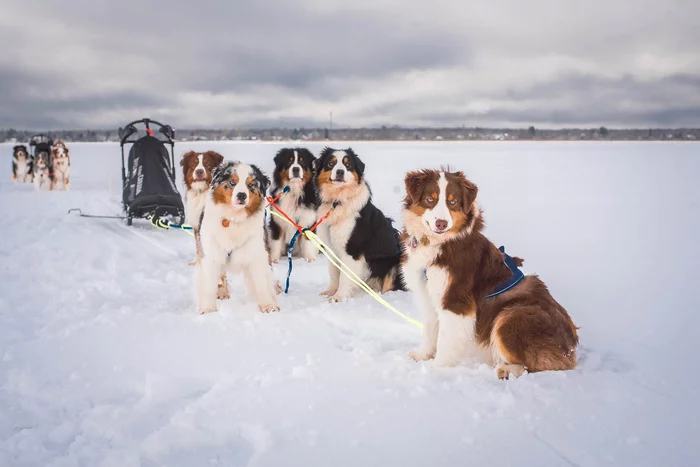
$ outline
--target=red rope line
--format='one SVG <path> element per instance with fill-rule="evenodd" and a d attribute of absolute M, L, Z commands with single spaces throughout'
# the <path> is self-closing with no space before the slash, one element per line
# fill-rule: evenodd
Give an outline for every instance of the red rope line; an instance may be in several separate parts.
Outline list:
<path fill-rule="evenodd" d="M 267 208 L 268 207 L 275 202 L 285 193 L 283 191 L 281 192 L 273 198 L 272 199 L 268 196 L 267 198 L 268 204 Z"/>
<path fill-rule="evenodd" d="M 282 210 L 275 203 L 282 193 L 279 193 L 275 198 L 267 197 L 268 207 L 273 206 L 278 212 L 295 226 L 300 233 L 303 233 L 304 228 L 295 222 Z M 321 223 L 327 219 L 335 208 L 334 205 L 329 211 L 316 222 L 313 226 L 308 229 L 313 232 Z"/>
<path fill-rule="evenodd" d="M 267 197 L 268 202 L 268 206 L 272 206 L 282 215 L 290 222 L 295 226 L 300 233 L 303 231 L 303 227 L 299 225 L 295 222 L 282 210 L 275 204 L 275 200 L 271 197 Z"/>
<path fill-rule="evenodd" d="M 331 209 L 310 228 L 308 229 L 311 230 L 313 232 L 321 223 L 327 219 L 335 208 L 333 206 Z"/>

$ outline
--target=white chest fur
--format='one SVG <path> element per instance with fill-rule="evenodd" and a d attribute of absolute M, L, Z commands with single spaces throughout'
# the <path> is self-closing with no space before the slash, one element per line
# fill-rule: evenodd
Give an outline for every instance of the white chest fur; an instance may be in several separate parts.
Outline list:
<path fill-rule="evenodd" d="M 286 193 L 282 194 L 278 202 L 277 203 L 282 211 L 289 214 L 292 218 L 296 218 L 297 215 L 298 205 L 297 199 L 301 196 L 301 189 L 304 187 L 297 183 L 290 183 L 290 190 Z"/>
<path fill-rule="evenodd" d="M 345 249 L 351 234 L 356 224 L 358 213 L 351 211 L 346 207 L 341 204 L 335 208 L 328 218 L 321 224 L 324 228 L 319 232 L 322 237 L 331 247 L 337 253 L 341 252 L 345 254 Z M 331 205 L 325 204 L 319 209 L 318 218 L 320 218 L 331 210 Z"/>
<path fill-rule="evenodd" d="M 262 216 L 256 215 L 243 222 L 230 222 L 227 228 L 221 224 L 221 219 L 205 218 L 201 229 L 209 232 L 208 238 L 213 233 L 217 243 L 221 250 L 227 253 L 243 249 L 243 247 L 248 245 L 256 236 L 260 238 L 260 242 L 262 245 L 263 231 L 263 223 Z"/>
<path fill-rule="evenodd" d="M 422 245 L 418 240 L 415 248 L 411 246 L 412 237 L 407 246 L 407 260 L 403 266 L 403 270 L 406 282 L 409 288 L 414 291 L 423 290 L 426 286 L 426 270 L 435 269 L 430 267 L 439 253 L 439 248 L 432 245 Z"/>
<path fill-rule="evenodd" d="M 186 222 L 191 225 L 195 226 L 195 228 L 199 228 L 199 221 L 206 202 L 207 195 L 208 191 L 202 191 L 195 189 L 191 189 L 186 192 L 185 214 Z"/>
<path fill-rule="evenodd" d="M 28 173 L 29 171 L 29 167 L 27 163 L 27 159 L 26 158 L 22 158 L 20 159 L 16 159 L 15 161 L 17 165 L 17 171 L 18 175 L 24 175 Z"/>
<path fill-rule="evenodd" d="M 303 205 L 299 204 L 299 199 L 303 194 L 303 185 L 300 183 L 290 183 L 290 191 L 282 195 L 277 203 L 282 211 L 288 214 L 295 222 L 304 227 L 310 227 L 315 223 L 316 215 L 316 210 L 307 208 Z M 295 227 L 284 221 L 281 221 L 284 230 L 289 231 L 293 234 L 296 230 Z M 288 242 L 291 238 L 291 236 L 285 240 Z"/>

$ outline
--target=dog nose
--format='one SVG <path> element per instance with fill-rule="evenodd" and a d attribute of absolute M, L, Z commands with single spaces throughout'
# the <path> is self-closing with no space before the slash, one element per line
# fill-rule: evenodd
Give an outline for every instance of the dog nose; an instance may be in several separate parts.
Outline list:
<path fill-rule="evenodd" d="M 300 172 L 300 168 L 299 167 L 296 167 L 292 168 L 292 173 L 294 176 L 298 176 Z"/>
<path fill-rule="evenodd" d="M 204 175 L 204 170 L 202 169 L 197 169 L 195 172 L 195 176 L 198 177 L 203 177 Z"/>
<path fill-rule="evenodd" d="M 343 169 L 340 169 L 336 170 L 336 178 L 344 178 L 345 171 Z"/>
<path fill-rule="evenodd" d="M 446 229 L 448 225 L 448 221 L 441 219 L 437 219 L 435 222 L 436 229 L 440 231 L 442 231 Z"/>
<path fill-rule="evenodd" d="M 236 195 L 237 199 L 241 202 L 243 202 L 246 200 L 247 196 L 247 194 L 241 192 Z"/>

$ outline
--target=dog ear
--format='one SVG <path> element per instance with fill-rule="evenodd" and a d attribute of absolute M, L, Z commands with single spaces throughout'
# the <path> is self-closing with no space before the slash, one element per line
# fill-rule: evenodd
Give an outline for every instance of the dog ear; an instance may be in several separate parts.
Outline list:
<path fill-rule="evenodd" d="M 207 154 L 213 157 L 215 165 L 220 165 L 224 160 L 224 156 L 214 151 L 208 151 L 204 154 Z"/>
<path fill-rule="evenodd" d="M 180 166 L 183 167 L 184 167 L 187 160 L 187 158 L 192 157 L 192 155 L 197 154 L 193 151 L 189 151 L 183 155 L 180 161 Z"/>
<path fill-rule="evenodd" d="M 287 148 L 283 148 L 279 150 L 273 160 L 276 166 L 280 165 L 287 150 L 285 149 Z"/>
<path fill-rule="evenodd" d="M 305 149 L 302 150 L 305 155 L 306 153 L 306 155 L 312 165 L 316 158 L 313 153 L 309 150 L 305 148 Z"/>
<path fill-rule="evenodd" d="M 463 172 L 459 171 L 451 175 L 458 177 L 460 188 L 462 193 L 461 208 L 467 219 L 468 231 L 469 233 L 475 229 L 478 231 L 483 227 L 483 220 L 481 220 L 481 210 L 477 202 L 478 188 L 476 185 L 467 179 Z"/>
<path fill-rule="evenodd" d="M 469 214 L 473 207 L 474 201 L 476 200 L 478 193 L 478 187 L 473 183 L 467 179 L 463 172 L 459 171 L 453 174 L 459 178 L 462 191 L 462 206 L 465 213 Z"/>
<path fill-rule="evenodd" d="M 251 168 L 255 174 L 256 178 L 259 180 L 261 193 L 263 197 L 266 196 L 268 190 L 271 184 L 271 181 L 268 176 L 264 173 L 255 165 L 251 164 Z"/>
<path fill-rule="evenodd" d="M 364 163 L 354 151 L 350 148 L 348 148 L 347 152 L 352 155 L 353 158 L 356 171 L 359 177 L 362 178 L 365 169 L 365 165 Z"/>
<path fill-rule="evenodd" d="M 426 184 L 432 176 L 428 171 L 422 170 L 424 171 L 414 171 L 408 172 L 405 176 L 405 187 L 407 195 L 405 201 L 407 205 L 410 205 L 418 202 L 422 195 Z"/>
<path fill-rule="evenodd" d="M 324 163 L 324 162 L 328 156 L 328 154 L 332 153 L 332 149 L 330 153 L 326 150 L 330 148 L 325 148 L 321 153 L 319 157 L 314 159 L 312 163 L 313 170 L 316 175 L 317 175 Z"/>

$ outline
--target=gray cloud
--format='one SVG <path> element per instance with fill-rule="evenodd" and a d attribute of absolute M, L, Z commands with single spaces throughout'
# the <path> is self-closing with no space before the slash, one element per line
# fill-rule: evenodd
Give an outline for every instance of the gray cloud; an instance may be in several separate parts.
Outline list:
<path fill-rule="evenodd" d="M 550 126 L 697 126 L 700 107 L 700 28 L 697 24 L 700 4 L 681 0 L 668 2 L 591 0 L 585 4 L 567 5 L 551 0 L 533 0 L 526 5 L 514 0 L 473 5 L 437 0 L 429 7 L 425 2 L 390 0 L 287 0 L 222 2 L 215 0 L 158 2 L 71 0 L 63 2 L 5 0 L 0 9 L 0 126 L 39 128 L 114 127 L 147 114 L 180 127 L 226 126 L 305 125 L 324 122 L 331 109 L 338 120 L 352 126 L 391 124 L 411 125 Z"/>

